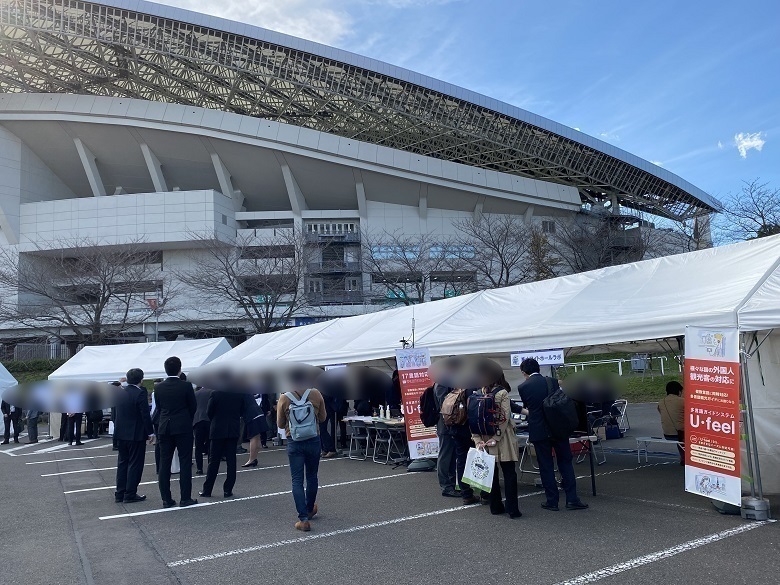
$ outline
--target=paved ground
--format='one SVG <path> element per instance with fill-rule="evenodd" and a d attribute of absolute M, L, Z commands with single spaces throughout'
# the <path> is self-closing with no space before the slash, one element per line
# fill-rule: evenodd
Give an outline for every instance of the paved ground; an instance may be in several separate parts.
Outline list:
<path fill-rule="evenodd" d="M 321 463 L 320 513 L 310 534 L 297 533 L 285 452 L 276 448 L 260 454 L 260 467 L 239 473 L 234 500 L 212 499 L 208 505 L 162 512 L 156 484 L 140 486 L 149 501 L 128 506 L 113 503 L 114 454 L 107 439 L 100 439 L 77 448 L 53 442 L 31 446 L 3 445 L 0 461 L 2 583 L 162 584 L 249 583 L 480 583 L 513 582 L 539 584 L 625 583 L 655 585 L 662 583 L 777 583 L 780 572 L 780 523 L 755 523 L 716 513 L 708 500 L 683 492 L 683 472 L 674 455 L 652 454 L 649 464 L 638 465 L 635 454 L 609 450 L 606 464 L 597 468 L 598 497 L 590 496 L 587 463 L 578 465 L 579 491 L 591 509 L 580 512 L 548 512 L 540 508 L 543 497 L 528 473 L 522 476 L 520 490 L 522 518 L 493 517 L 485 506 L 464 507 L 439 495 L 434 473 L 412 474 L 377 464 L 339 459 Z M 657 434 L 653 405 L 632 407 L 632 435 Z M 155 482 L 153 455 L 148 453 L 143 482 Z M 630 437 L 606 446 L 630 450 L 636 443 Z M 195 491 L 203 484 L 196 477 Z M 772 509 L 780 510 L 777 498 Z"/>

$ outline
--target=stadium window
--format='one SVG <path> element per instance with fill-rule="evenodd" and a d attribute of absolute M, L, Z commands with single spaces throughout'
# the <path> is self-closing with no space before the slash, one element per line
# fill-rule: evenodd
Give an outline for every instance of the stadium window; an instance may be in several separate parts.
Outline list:
<path fill-rule="evenodd" d="M 351 292 L 358 291 L 362 289 L 361 283 L 359 277 L 348 277 L 345 281 L 345 290 Z"/>
<path fill-rule="evenodd" d="M 543 220 L 542 223 L 542 229 L 543 233 L 554 234 L 556 233 L 556 225 L 554 221 L 550 220 Z"/>
<path fill-rule="evenodd" d="M 308 280 L 307 289 L 308 293 L 322 293 L 323 287 L 323 283 L 322 279 L 316 278 L 312 278 Z"/>

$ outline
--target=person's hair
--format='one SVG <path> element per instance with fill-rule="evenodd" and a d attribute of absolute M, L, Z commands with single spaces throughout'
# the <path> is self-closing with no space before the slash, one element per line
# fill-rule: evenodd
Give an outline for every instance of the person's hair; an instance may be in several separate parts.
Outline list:
<path fill-rule="evenodd" d="M 117 381 L 111 381 L 110 384 L 117 387 L 121 387 L 121 382 Z"/>
<path fill-rule="evenodd" d="M 183 381 L 187 381 L 187 376 L 183 372 L 179 374 L 179 379 Z"/>
<path fill-rule="evenodd" d="M 679 395 L 683 390 L 683 386 L 679 382 L 675 381 L 671 381 L 666 384 L 666 395 L 674 394 Z"/>
<path fill-rule="evenodd" d="M 164 365 L 165 371 L 168 376 L 178 376 L 181 372 L 182 364 L 179 358 L 175 356 L 171 356 L 165 360 Z"/>
<path fill-rule="evenodd" d="M 507 381 L 504 374 L 502 373 L 499 379 L 496 381 L 495 385 L 503 387 L 507 392 L 511 392 L 511 387 L 509 383 Z"/>
<path fill-rule="evenodd" d="M 521 371 L 526 374 L 530 375 L 534 373 L 540 373 L 540 368 L 539 364 L 536 359 L 530 358 L 526 358 L 521 362 L 520 367 Z"/>
<path fill-rule="evenodd" d="M 136 385 L 141 383 L 144 377 L 144 373 L 141 369 L 137 368 L 132 368 L 127 372 L 126 376 L 128 384 Z"/>

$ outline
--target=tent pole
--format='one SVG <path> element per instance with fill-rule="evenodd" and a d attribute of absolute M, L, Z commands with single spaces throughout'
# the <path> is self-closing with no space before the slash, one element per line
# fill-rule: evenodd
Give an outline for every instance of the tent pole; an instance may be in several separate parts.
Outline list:
<path fill-rule="evenodd" d="M 743 386 L 749 434 L 747 443 L 751 445 L 751 451 L 754 455 L 754 479 L 759 499 L 763 500 L 763 494 L 757 443 L 754 422 L 752 407 L 752 401 L 748 371 L 748 355 L 745 351 L 744 338 L 743 336 L 742 346 L 743 350 L 740 357 L 741 365 L 743 372 Z M 748 453 L 749 458 L 750 460 L 750 453 Z"/>
<path fill-rule="evenodd" d="M 742 334 L 740 340 L 742 352 L 740 350 L 740 363 L 742 387 L 742 392 L 745 409 L 743 410 L 746 426 L 748 426 L 745 433 L 746 437 L 745 444 L 746 449 L 748 473 L 750 480 L 750 490 L 752 499 L 756 497 L 756 493 L 755 478 L 753 468 L 752 453 L 752 449 L 751 445 L 753 432 L 751 427 L 752 417 L 750 414 L 750 407 L 748 404 L 748 394 L 747 367 L 744 350 L 745 349 L 744 334 Z"/>

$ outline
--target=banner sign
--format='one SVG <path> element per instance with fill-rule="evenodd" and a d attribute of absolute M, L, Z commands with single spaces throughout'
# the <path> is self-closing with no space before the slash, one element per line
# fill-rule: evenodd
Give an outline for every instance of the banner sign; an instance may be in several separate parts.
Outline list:
<path fill-rule="evenodd" d="M 425 348 L 408 349 L 396 350 L 396 358 L 403 401 L 402 408 L 404 416 L 410 455 L 411 459 L 426 458 L 434 458 L 438 456 L 439 445 L 435 427 L 426 427 L 421 423 L 419 405 L 420 397 L 426 388 L 433 384 L 428 375 L 428 370 L 431 364 L 429 350 Z"/>
<path fill-rule="evenodd" d="M 540 366 L 557 366 L 564 365 L 565 359 L 563 349 L 553 349 L 549 350 L 545 350 L 531 351 L 512 353 L 510 362 L 512 367 L 519 367 L 523 360 L 529 358 L 533 358 L 538 362 Z"/>
<path fill-rule="evenodd" d="M 690 492 L 739 506 L 741 501 L 740 454 L 740 391 L 739 334 L 737 328 L 710 328 L 686 327 L 685 344 L 684 392 L 685 396 L 685 490 Z"/>

